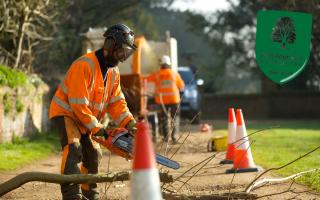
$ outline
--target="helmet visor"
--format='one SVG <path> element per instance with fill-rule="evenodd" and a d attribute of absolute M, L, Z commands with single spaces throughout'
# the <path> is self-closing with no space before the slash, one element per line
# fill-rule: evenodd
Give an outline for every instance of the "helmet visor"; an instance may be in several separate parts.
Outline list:
<path fill-rule="evenodd" d="M 115 58 L 121 62 L 123 62 L 128 58 L 134 53 L 136 48 L 134 48 L 131 47 L 126 44 L 123 44 L 122 47 L 117 48 L 114 53 L 115 54 Z M 135 45 L 133 46 L 135 47 Z"/>

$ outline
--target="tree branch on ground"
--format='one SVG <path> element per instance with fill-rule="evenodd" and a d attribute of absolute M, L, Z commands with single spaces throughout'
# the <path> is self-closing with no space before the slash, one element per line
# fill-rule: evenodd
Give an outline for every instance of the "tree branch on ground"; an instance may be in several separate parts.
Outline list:
<path fill-rule="evenodd" d="M 320 149 L 320 146 L 317 146 L 317 147 L 308 152 L 303 155 L 302 155 L 290 162 L 282 166 L 268 169 L 255 178 L 252 182 L 248 184 L 248 185 L 245 189 L 246 192 L 254 185 L 257 180 L 267 173 L 271 171 L 279 170 L 288 166 L 292 164 L 305 157 L 319 149 Z"/>
<path fill-rule="evenodd" d="M 26 183 L 33 181 L 38 181 L 43 182 L 61 184 L 72 183 L 76 184 L 87 183 L 114 182 L 115 181 L 125 181 L 129 180 L 131 172 L 124 171 L 124 172 L 113 173 L 101 174 L 94 174 L 82 175 L 84 174 L 65 175 L 42 172 L 27 172 L 20 174 L 9 180 L 1 184 L 0 185 L 0 197 L 5 194 L 21 186 Z M 159 173 L 160 179 L 161 182 L 168 183 L 173 181 L 173 177 L 167 173 Z"/>
<path fill-rule="evenodd" d="M 281 178 L 266 178 L 255 182 L 245 191 L 248 193 L 252 191 L 256 188 L 262 185 L 273 183 L 285 182 L 289 180 L 293 180 L 298 178 L 305 174 L 318 171 L 320 170 L 320 168 L 316 168 L 318 169 L 313 169 L 297 173 L 287 177 Z"/>

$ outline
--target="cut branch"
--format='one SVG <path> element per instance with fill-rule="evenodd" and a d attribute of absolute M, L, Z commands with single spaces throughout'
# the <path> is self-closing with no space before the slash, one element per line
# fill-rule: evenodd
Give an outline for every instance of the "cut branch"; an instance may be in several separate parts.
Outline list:
<path fill-rule="evenodd" d="M 258 176 L 246 187 L 245 191 L 246 191 L 261 177 L 265 174 L 269 172 L 270 171 L 279 170 L 286 167 L 299 160 L 314 152 L 319 149 L 320 149 L 320 146 L 319 146 L 315 148 L 303 155 L 284 165 L 279 167 L 273 168 L 271 168 L 265 171 Z"/>
<path fill-rule="evenodd" d="M 259 181 L 254 182 L 246 191 L 248 193 L 254 190 L 255 188 L 265 184 L 272 183 L 284 182 L 289 180 L 293 180 L 300 177 L 301 176 L 308 173 L 315 172 L 320 170 L 320 168 L 316 168 L 318 169 L 314 169 L 306 171 L 305 171 L 295 174 L 292 175 L 284 178 L 269 178 L 263 179 Z"/>
<path fill-rule="evenodd" d="M 80 174 L 74 175 L 64 175 L 51 173 L 41 172 L 26 172 L 21 174 L 20 174 L 9 180 L 1 184 L 0 185 L 0 197 L 5 194 L 21 186 L 26 183 L 34 181 L 38 181 L 43 182 L 60 184 L 73 183 L 75 184 L 88 183 L 115 182 L 116 181 L 125 181 L 129 180 L 131 172 L 120 172 L 116 173 L 98 174 L 92 174 L 84 175 Z M 168 183 L 173 181 L 173 177 L 167 173 L 159 173 L 160 179 L 161 182 Z"/>
<path fill-rule="evenodd" d="M 176 194 L 172 194 L 172 192 L 168 193 L 167 192 L 163 192 L 163 194 L 164 198 L 172 200 L 179 200 L 183 199 L 188 200 L 210 200 L 208 199 L 220 200 L 239 199 L 256 199 L 257 197 L 257 195 L 255 194 L 241 193 L 232 193 L 230 199 L 229 194 L 219 194 L 201 195 L 192 195 Z"/>

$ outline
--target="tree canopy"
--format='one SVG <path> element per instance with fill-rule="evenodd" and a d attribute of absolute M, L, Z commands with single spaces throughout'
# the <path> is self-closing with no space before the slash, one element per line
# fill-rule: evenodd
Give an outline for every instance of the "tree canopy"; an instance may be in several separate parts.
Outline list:
<path fill-rule="evenodd" d="M 30 71 L 32 63 L 35 58 L 35 52 L 41 51 L 41 43 L 44 41 L 48 41 L 52 40 L 51 33 L 54 31 L 55 25 L 54 19 L 58 10 L 52 9 L 57 5 L 49 0 L 21 0 L 17 1 L 3 0 L 0 6 L 0 60 L 2 64 L 8 65 L 17 68 L 28 70 Z M 34 49 L 38 48 L 38 50 Z"/>
<path fill-rule="evenodd" d="M 239 70 L 245 73 L 249 73 L 255 76 L 262 76 L 261 72 L 257 69 L 254 52 L 255 46 L 255 36 L 257 17 L 258 10 L 283 10 L 304 12 L 312 14 L 313 19 L 312 42 L 312 49 L 308 65 L 302 74 L 301 74 L 294 80 L 285 85 L 280 88 L 295 89 L 307 89 L 320 91 L 320 71 L 319 67 L 320 59 L 320 39 L 319 35 L 320 31 L 320 0 L 310 0 L 286 0 L 282 1 L 272 0 L 268 1 L 258 0 L 242 0 L 236 1 L 228 0 L 231 9 L 216 12 L 209 16 L 205 16 L 189 12 L 189 18 L 190 30 L 201 35 L 205 33 L 204 40 L 209 41 L 216 55 L 218 55 L 219 61 L 214 63 L 215 67 L 220 69 L 219 74 L 225 74 L 228 69 L 228 65 L 233 67 L 233 72 Z M 246 80 L 250 77 L 243 76 Z M 222 83 L 218 77 L 219 83 Z M 215 83 L 217 88 L 219 84 Z M 290 36 L 294 39 L 294 35 Z M 224 77 L 222 82 L 226 80 Z"/>
<path fill-rule="evenodd" d="M 91 27 L 104 27 L 116 23 L 126 23 L 135 30 L 138 34 L 145 33 L 146 37 L 157 38 L 157 28 L 153 21 L 152 17 L 143 10 L 152 6 L 169 6 L 174 0 L 129 0 L 125 1 L 103 0 L 90 1 L 86 0 L 61 0 L 57 1 L 47 0 L 21 0 L 17 1 L 3 0 L 0 6 L 0 62 L 11 67 L 29 71 L 35 70 L 37 72 L 46 71 L 52 69 L 65 68 L 70 62 L 81 54 L 81 34 L 85 32 Z"/>
<path fill-rule="evenodd" d="M 172 36 L 178 39 L 179 65 L 197 65 L 197 76 L 205 79 L 205 91 L 257 92 L 264 76 L 257 67 L 254 50 L 255 46 L 256 18 L 259 10 L 285 10 L 311 13 L 313 17 L 312 48 L 310 59 L 307 67 L 302 74 L 288 84 L 279 88 L 307 89 L 320 91 L 320 70 L 318 66 L 320 62 L 320 0 L 286 0 L 282 1 L 272 0 L 268 1 L 258 0 L 228 0 L 231 9 L 218 11 L 206 16 L 188 11 L 184 12 L 175 11 L 167 9 L 175 0 L 129 0 L 125 1 L 103 0 L 90 1 L 86 0 L 20 0 L 16 1 L 4 0 L 0 7 L 0 63 L 14 68 L 41 73 L 45 75 L 64 72 L 73 60 L 81 55 L 82 36 L 89 28 L 104 27 L 117 23 L 125 23 L 134 30 L 136 35 L 143 35 L 148 39 L 155 40 L 164 39 L 166 29 L 170 30 Z M 285 48 L 284 36 L 289 38 L 286 42 L 295 41 L 295 36 L 289 21 L 284 19 L 278 24 L 288 24 L 285 27 L 290 29 L 287 36 L 282 35 L 275 26 L 272 40 L 281 42 Z"/>

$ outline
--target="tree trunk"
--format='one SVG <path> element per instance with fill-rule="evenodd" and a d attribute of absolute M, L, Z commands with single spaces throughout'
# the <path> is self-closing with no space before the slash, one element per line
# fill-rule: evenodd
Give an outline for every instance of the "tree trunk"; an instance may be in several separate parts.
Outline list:
<path fill-rule="evenodd" d="M 18 39 L 19 39 L 17 48 L 15 64 L 14 63 L 14 68 L 18 68 L 21 58 L 22 50 L 22 46 L 24 38 L 25 32 L 25 23 L 28 18 L 29 14 L 28 10 L 26 13 L 25 11 L 25 15 L 22 18 L 20 22 L 18 35 Z"/>

